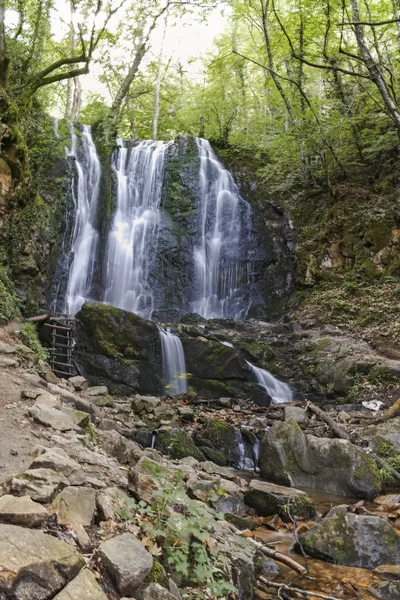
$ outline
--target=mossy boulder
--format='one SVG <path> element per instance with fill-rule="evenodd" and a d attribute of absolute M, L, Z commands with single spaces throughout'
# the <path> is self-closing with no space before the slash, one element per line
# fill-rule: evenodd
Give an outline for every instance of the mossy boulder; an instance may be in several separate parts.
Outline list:
<path fill-rule="evenodd" d="M 348 512 L 347 506 L 343 505 L 331 510 L 322 522 L 318 524 L 300 536 L 300 544 L 307 554 L 326 561 L 349 566 L 373 569 L 380 565 L 399 564 L 400 560 L 400 538 L 394 529 L 385 518 L 363 515 L 359 515 Z"/>
<path fill-rule="evenodd" d="M 257 480 L 252 480 L 244 497 L 245 503 L 256 511 L 259 516 L 269 516 L 277 514 L 284 520 L 301 519 L 307 519 L 315 515 L 315 507 L 304 491 L 296 489 L 282 486 Z"/>
<path fill-rule="evenodd" d="M 195 378 L 221 380 L 225 381 L 230 379 L 241 380 L 246 380 L 248 377 L 248 368 L 244 359 L 235 349 L 224 345 L 217 341 L 210 340 L 200 337 L 191 338 L 184 335 L 181 339 L 185 354 L 187 371 Z"/>
<path fill-rule="evenodd" d="M 155 323 L 143 319 L 137 315 L 117 308 L 99 303 L 90 302 L 84 304 L 77 316 L 77 321 L 75 355 L 77 362 L 83 374 L 91 385 L 106 385 L 112 394 L 130 394 L 136 392 L 152 394 L 159 394 L 162 388 L 162 376 L 161 349 L 158 330 Z"/>
<path fill-rule="evenodd" d="M 225 457 L 222 453 L 215 450 L 207 446 L 199 446 L 199 449 L 204 455 L 207 459 L 220 466 L 225 466 L 227 465 L 227 461 Z"/>
<path fill-rule="evenodd" d="M 195 444 L 191 438 L 185 430 L 178 429 L 174 429 L 171 431 L 158 434 L 156 440 L 156 448 L 160 451 L 170 456 L 175 459 L 182 459 L 190 456 L 200 461 L 205 461 L 205 456 Z"/>
<path fill-rule="evenodd" d="M 383 457 L 394 456 L 400 452 L 400 417 L 397 417 L 380 424 L 368 426 L 362 430 L 362 436 L 368 443 L 369 447 Z"/>
<path fill-rule="evenodd" d="M 367 454 L 347 440 L 338 439 L 320 438 L 305 434 L 294 420 L 290 419 L 288 421 L 275 423 L 265 435 L 261 443 L 259 464 L 262 477 L 279 484 L 314 490 L 322 490 L 346 497 L 374 498 L 381 490 L 381 482 L 378 469 L 374 460 Z"/>
<path fill-rule="evenodd" d="M 240 454 L 238 442 L 238 433 L 234 426 L 224 421 L 216 419 L 210 419 L 205 428 L 196 435 L 195 440 L 201 447 L 205 445 L 220 453 L 224 456 L 228 464 L 239 465 L 240 461 Z"/>

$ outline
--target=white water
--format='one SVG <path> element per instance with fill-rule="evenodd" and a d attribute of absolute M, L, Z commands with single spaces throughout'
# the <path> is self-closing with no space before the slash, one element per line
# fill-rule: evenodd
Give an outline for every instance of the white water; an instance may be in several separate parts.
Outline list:
<path fill-rule="evenodd" d="M 200 192 L 199 221 L 198 225 L 199 237 L 194 249 L 195 292 L 192 310 L 207 319 L 212 318 L 230 317 L 236 319 L 245 318 L 250 302 L 248 297 L 250 281 L 250 277 L 246 252 L 244 243 L 250 234 L 251 208 L 242 198 L 231 175 L 218 160 L 207 140 L 196 138 L 200 160 L 199 180 Z"/>
<path fill-rule="evenodd" d="M 121 145 L 114 155 L 114 168 L 117 178 L 117 204 L 107 244 L 107 261 L 105 279 L 105 302 L 115 306 L 138 314 L 144 318 L 150 318 L 154 307 L 153 293 L 149 279 L 152 264 L 156 255 L 160 214 L 160 203 L 163 179 L 165 151 L 170 143 L 147 141 L 140 142 L 132 148 L 125 147 L 124 141 L 118 140 Z"/>
<path fill-rule="evenodd" d="M 293 397 L 293 393 L 290 386 L 274 377 L 271 373 L 254 365 L 250 362 L 246 361 L 253 372 L 260 387 L 264 389 L 271 398 L 271 404 L 278 404 L 292 401 Z"/>
<path fill-rule="evenodd" d="M 246 453 L 246 444 L 242 433 L 239 429 L 236 432 L 236 437 L 238 446 L 239 456 L 239 468 L 243 470 L 254 470 L 254 471 L 258 469 L 258 461 L 259 457 L 260 443 L 257 439 L 251 447 L 247 443 L 248 449 Z"/>
<path fill-rule="evenodd" d="M 71 252 L 74 256 L 69 272 L 65 311 L 74 314 L 78 312 L 84 302 L 89 298 L 99 237 L 96 227 L 97 209 L 101 172 L 101 167 L 89 126 L 84 126 L 79 141 L 71 123 L 71 148 L 66 151 L 67 158 L 75 159 L 75 172 L 72 183 L 72 196 L 75 208 L 75 220 L 72 238 Z"/>
<path fill-rule="evenodd" d="M 174 335 L 170 330 L 159 327 L 162 350 L 163 369 L 163 373 L 165 384 L 165 395 L 175 396 L 187 393 L 188 389 L 187 383 L 185 359 L 182 344 L 178 336 Z"/>

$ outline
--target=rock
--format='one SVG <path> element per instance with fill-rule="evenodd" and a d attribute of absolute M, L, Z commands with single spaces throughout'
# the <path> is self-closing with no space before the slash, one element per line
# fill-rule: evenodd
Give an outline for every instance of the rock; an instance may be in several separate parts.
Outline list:
<path fill-rule="evenodd" d="M 54 600 L 107 600 L 107 596 L 98 584 L 94 575 L 89 569 L 83 569 L 76 578 L 71 581 L 60 593 L 55 596 Z"/>
<path fill-rule="evenodd" d="M 40 531 L 9 525 L 0 525 L 0 597 L 11 598 L 15 600 L 50 600 L 71 580 L 78 575 L 79 571 L 85 566 L 85 560 L 72 546 Z"/>
<path fill-rule="evenodd" d="M 225 513 L 224 516 L 225 520 L 234 525 L 237 529 L 242 530 L 252 530 L 256 529 L 256 525 L 252 520 L 248 518 L 242 517 L 238 515 L 230 513 Z"/>
<path fill-rule="evenodd" d="M 46 469 L 50 469 L 62 474 L 66 477 L 70 477 L 75 474 L 83 472 L 79 463 L 69 457 L 63 449 L 54 447 L 50 448 L 39 447 L 33 451 L 36 456 L 34 460 L 30 465 L 30 469 L 37 469 L 41 468 Z"/>
<path fill-rule="evenodd" d="M 35 400 L 41 393 L 39 390 L 31 389 L 23 389 L 21 392 L 21 399 L 31 399 Z"/>
<path fill-rule="evenodd" d="M 163 489 L 166 481 L 174 481 L 177 477 L 177 473 L 161 465 L 155 461 L 145 456 L 143 456 L 134 467 L 131 468 L 128 473 L 128 489 L 138 500 L 142 500 L 150 504 L 157 502 L 158 498 L 157 493 Z"/>
<path fill-rule="evenodd" d="M 27 496 L 17 497 L 10 495 L 5 495 L 0 498 L 0 522 L 34 528 L 34 527 L 38 527 L 49 517 L 49 513 L 41 504 L 34 502 Z"/>
<path fill-rule="evenodd" d="M 268 516 L 278 514 L 283 520 L 302 519 L 308 519 L 315 515 L 315 508 L 308 496 L 303 491 L 258 480 L 252 480 L 244 496 L 245 503 L 256 511 L 259 516 Z"/>
<path fill-rule="evenodd" d="M 392 582 L 386 581 L 388 582 L 381 582 L 375 586 L 370 590 L 378 600 L 400 600 L 400 582 Z"/>
<path fill-rule="evenodd" d="M 176 600 L 182 600 L 182 598 L 178 588 L 176 584 L 173 580 L 174 579 L 169 578 L 168 580 L 168 584 L 169 590 L 175 599 Z"/>
<path fill-rule="evenodd" d="M 374 569 L 374 573 L 380 576 L 385 577 L 392 579 L 400 579 L 400 565 L 382 565 Z"/>
<path fill-rule="evenodd" d="M 173 429 L 169 432 L 160 433 L 156 438 L 155 447 L 163 453 L 168 455 L 175 459 L 180 459 L 191 456 L 197 460 L 202 461 L 205 457 L 192 440 L 185 430 L 177 429 Z"/>
<path fill-rule="evenodd" d="M 57 386 L 58 381 L 57 377 L 50 367 L 45 361 L 41 360 L 40 359 L 38 364 L 40 375 L 50 384 L 56 384 Z"/>
<path fill-rule="evenodd" d="M 178 407 L 178 413 L 182 421 L 186 421 L 190 422 L 194 420 L 194 417 L 195 413 L 193 409 L 187 406 L 181 406 L 183 407 Z"/>
<path fill-rule="evenodd" d="M 218 402 L 219 402 L 220 406 L 224 407 L 225 408 L 230 408 L 232 404 L 232 399 L 230 398 L 220 398 Z"/>
<path fill-rule="evenodd" d="M 87 378 L 90 385 L 107 385 L 111 394 L 124 395 L 131 395 L 140 391 L 145 394 L 158 394 L 162 388 L 162 373 L 161 350 L 159 338 L 159 333 L 156 323 L 144 319 L 133 313 L 100 303 L 87 302 L 82 307 L 77 316 L 75 358 L 83 375 Z"/>
<path fill-rule="evenodd" d="M 90 423 L 90 416 L 87 412 L 79 411 L 69 406 L 63 406 L 61 410 L 66 414 L 70 416 L 75 424 L 79 427 L 84 429 L 88 427 Z"/>
<path fill-rule="evenodd" d="M 344 565 L 372 569 L 380 565 L 398 564 L 400 560 L 400 537 L 386 519 L 374 516 L 358 515 L 347 512 L 347 507 L 343 505 L 333 508 L 321 522 L 300 536 L 300 542 L 306 553 L 317 558 Z"/>
<path fill-rule="evenodd" d="M 111 396 L 107 395 L 98 395 L 100 396 L 95 396 L 91 398 L 91 402 L 97 406 L 100 407 L 108 407 L 112 408 L 115 404 L 114 401 Z"/>
<path fill-rule="evenodd" d="M 98 432 L 98 436 L 99 442 L 106 452 L 117 459 L 122 464 L 133 464 L 137 462 L 137 454 L 141 452 L 141 448 L 139 444 L 126 438 L 116 431 L 112 430 Z"/>
<path fill-rule="evenodd" d="M 225 457 L 222 453 L 215 450 L 207 446 L 199 446 L 199 449 L 206 458 L 211 461 L 220 466 L 226 466 L 227 462 Z"/>
<path fill-rule="evenodd" d="M 69 484 L 68 480 L 60 473 L 44 468 L 37 468 L 35 469 L 30 469 L 20 474 L 13 477 L 11 481 L 10 488 L 11 492 L 17 495 L 22 496 L 27 495 L 33 500 L 44 503 L 48 503 L 52 501 L 57 492 Z"/>
<path fill-rule="evenodd" d="M 78 391 L 83 391 L 88 389 L 88 383 L 86 379 L 84 377 L 80 376 L 69 377 L 69 382 L 73 385 L 74 389 Z"/>
<path fill-rule="evenodd" d="M 61 409 L 62 405 L 61 399 L 59 395 L 55 395 L 47 393 L 41 393 L 36 396 L 36 402 L 35 404 L 39 405 L 43 405 L 56 409 Z"/>
<path fill-rule="evenodd" d="M 374 503 L 381 505 L 390 506 L 400 504 L 400 494 L 387 494 L 389 495 L 380 496 L 374 499 Z"/>
<path fill-rule="evenodd" d="M 113 538 L 101 544 L 98 554 L 102 563 L 114 582 L 118 590 L 121 595 L 129 595 L 134 593 L 137 588 L 141 585 L 153 566 L 153 559 L 139 540 L 132 533 L 124 533 Z"/>
<path fill-rule="evenodd" d="M 85 390 L 85 397 L 89 397 L 91 398 L 93 397 L 108 396 L 108 390 L 107 386 L 93 386 Z"/>
<path fill-rule="evenodd" d="M 0 342 L 0 354 L 15 354 L 17 351 L 17 347 L 3 342 Z"/>
<path fill-rule="evenodd" d="M 65 403 L 71 404 L 76 410 L 80 410 L 84 412 L 88 413 L 93 417 L 95 417 L 97 413 L 96 407 L 92 404 L 88 400 L 77 395 L 68 390 L 57 385 L 52 384 L 48 383 L 48 389 L 51 393 L 56 395 L 59 394 L 62 399 Z"/>
<path fill-rule="evenodd" d="M 240 460 L 240 453 L 238 445 L 238 439 L 237 432 L 234 426 L 221 420 L 215 419 L 210 419 L 206 426 L 195 438 L 196 443 L 200 446 L 207 445 L 223 454 L 229 464 L 239 464 Z"/>
<path fill-rule="evenodd" d="M 143 591 L 143 600 L 175 600 L 175 596 L 166 589 L 157 583 L 152 583 Z"/>
<path fill-rule="evenodd" d="M 284 406 L 284 417 L 285 421 L 292 419 L 299 424 L 306 424 L 308 420 L 307 414 L 306 410 L 298 407 L 290 406 Z"/>
<path fill-rule="evenodd" d="M 14 368 L 19 366 L 19 362 L 16 360 L 12 358 L 7 357 L 2 355 L 0 355 L 0 367 L 14 367 Z"/>
<path fill-rule="evenodd" d="M 381 487 L 381 482 L 378 469 L 373 458 L 347 440 L 338 439 L 320 438 L 304 434 L 297 423 L 293 419 L 286 422 L 277 422 L 267 431 L 261 443 L 259 465 L 262 478 L 277 484 L 326 491 L 345 497 L 373 498 L 378 494 Z"/>
<path fill-rule="evenodd" d="M 68 486 L 60 492 L 54 500 L 51 508 L 57 515 L 58 522 L 63 525 L 78 524 L 84 526 L 90 526 L 93 522 L 96 510 L 96 492 L 93 488 L 89 487 Z"/>
<path fill-rule="evenodd" d="M 134 500 L 123 491 L 116 487 L 109 487 L 100 492 L 97 497 L 97 506 L 100 520 L 105 521 L 115 519 L 117 515 L 118 511 L 128 512 L 129 511 L 133 512 L 133 508 L 135 504 Z"/>
<path fill-rule="evenodd" d="M 63 431 L 78 430 L 78 428 L 70 415 L 68 415 L 54 408 L 45 404 L 36 404 L 28 409 L 28 413 L 39 423 L 48 427 L 50 427 L 58 431 Z"/>
<path fill-rule="evenodd" d="M 383 423 L 366 427 L 361 432 L 361 436 L 367 441 L 370 448 L 378 454 L 382 455 L 383 457 L 400 452 L 400 417 L 395 417 Z"/>

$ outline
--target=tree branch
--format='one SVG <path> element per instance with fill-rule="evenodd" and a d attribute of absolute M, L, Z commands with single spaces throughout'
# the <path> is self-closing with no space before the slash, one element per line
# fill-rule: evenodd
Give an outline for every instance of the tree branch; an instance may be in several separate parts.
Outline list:
<path fill-rule="evenodd" d="M 379 22 L 357 21 L 351 21 L 339 23 L 337 23 L 338 28 L 339 27 L 360 25 L 373 27 L 386 25 L 395 23 L 400 22 L 400 18 L 397 18 L 393 19 Z"/>

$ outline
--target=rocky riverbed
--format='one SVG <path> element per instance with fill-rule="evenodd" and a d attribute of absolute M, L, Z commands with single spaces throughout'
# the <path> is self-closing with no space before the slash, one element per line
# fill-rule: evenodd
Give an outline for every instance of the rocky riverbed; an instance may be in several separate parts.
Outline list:
<path fill-rule="evenodd" d="M 395 599 L 400 596 L 400 585 L 397 581 L 400 558 L 400 496 L 388 493 L 394 481 L 371 457 L 371 449 L 392 465 L 400 452 L 397 417 L 385 421 L 363 406 L 334 405 L 326 413 L 350 435 L 350 440 L 336 439 L 330 428 L 302 402 L 268 408 L 226 397 L 213 400 L 190 396 L 174 399 L 137 395 L 128 397 L 110 396 L 105 386 L 89 387 L 84 378 L 57 380 L 44 364 L 35 365 L 31 352 L 17 341 L 13 332 L 2 332 L 0 376 L 3 390 L 0 427 L 3 432 L 0 510 L 0 597 L 15 600 L 78 600 L 163 599 L 228 597 L 247 600 L 256 595 L 275 599 L 277 593 L 264 582 L 283 583 L 309 590 L 319 590 L 334 597 Z M 275 549 L 289 555 L 299 564 L 305 564 L 312 579 L 298 575 L 273 556 Z M 328 497 L 322 505 L 317 496 L 322 489 Z"/>

